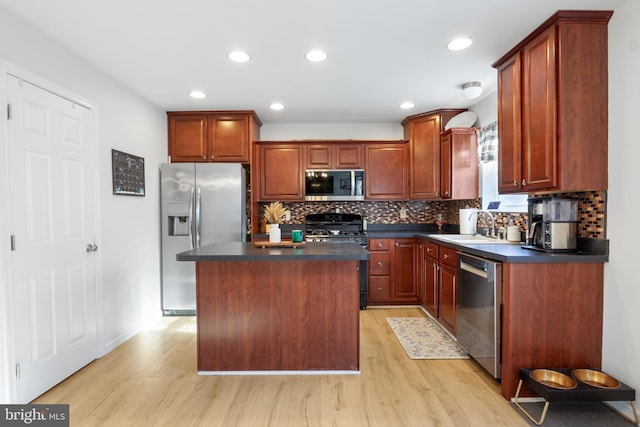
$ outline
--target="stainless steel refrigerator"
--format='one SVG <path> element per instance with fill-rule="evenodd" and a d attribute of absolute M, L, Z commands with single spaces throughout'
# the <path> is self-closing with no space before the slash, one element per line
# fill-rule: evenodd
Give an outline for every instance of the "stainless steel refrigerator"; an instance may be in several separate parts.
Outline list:
<path fill-rule="evenodd" d="M 215 242 L 238 242 L 247 240 L 246 202 L 247 198 L 246 173 L 242 165 L 235 163 L 173 163 L 161 165 L 161 199 L 162 307 L 164 315 L 195 314 L 196 307 L 195 288 L 195 262 L 176 262 L 176 253 L 196 248 Z"/>

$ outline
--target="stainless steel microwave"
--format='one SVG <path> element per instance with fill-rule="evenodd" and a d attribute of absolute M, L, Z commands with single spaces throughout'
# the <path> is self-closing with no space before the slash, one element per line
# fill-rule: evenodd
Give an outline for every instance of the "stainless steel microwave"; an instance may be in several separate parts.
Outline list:
<path fill-rule="evenodd" d="M 364 170 L 306 170 L 305 175 L 305 201 L 360 201 L 364 200 Z"/>

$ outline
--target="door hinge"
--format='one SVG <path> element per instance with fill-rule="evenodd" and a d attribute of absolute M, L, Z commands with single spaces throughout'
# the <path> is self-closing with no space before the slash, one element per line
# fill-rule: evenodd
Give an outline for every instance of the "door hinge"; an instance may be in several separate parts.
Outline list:
<path fill-rule="evenodd" d="M 11 235 L 10 239 L 11 251 L 15 251 L 15 235 Z"/>
<path fill-rule="evenodd" d="M 16 371 L 16 379 L 21 379 L 20 364 L 16 364 L 15 373 Z"/>
<path fill-rule="evenodd" d="M 7 119 L 10 120 L 12 119 L 12 106 L 9 102 L 9 104 L 7 104 Z"/>

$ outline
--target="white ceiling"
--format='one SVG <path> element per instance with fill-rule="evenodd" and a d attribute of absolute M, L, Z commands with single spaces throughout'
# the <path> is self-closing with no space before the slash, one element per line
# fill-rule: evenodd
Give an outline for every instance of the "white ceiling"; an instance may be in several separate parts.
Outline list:
<path fill-rule="evenodd" d="M 490 65 L 558 9 L 577 9 L 612 10 L 626 0 L 392 0 L 188 0 L 0 0 L 0 4 L 165 110 L 244 109 L 255 110 L 264 123 L 339 123 L 398 122 L 408 115 L 445 107 L 466 107 L 478 101 L 464 100 L 459 87 L 467 81 L 480 81 L 488 94 L 496 89 L 496 72 Z M 473 45 L 465 51 L 451 52 L 444 47 L 450 39 L 462 35 L 473 38 Z M 303 56 L 311 48 L 321 48 L 329 54 L 324 63 L 309 63 Z M 253 57 L 249 63 L 230 63 L 226 53 L 236 49 L 246 50 Z M 192 89 L 201 89 L 209 95 L 203 100 L 192 100 L 188 95 Z M 410 110 L 400 110 L 399 103 L 412 100 L 416 106 Z M 275 101 L 284 103 L 285 109 L 277 112 L 268 108 Z"/>

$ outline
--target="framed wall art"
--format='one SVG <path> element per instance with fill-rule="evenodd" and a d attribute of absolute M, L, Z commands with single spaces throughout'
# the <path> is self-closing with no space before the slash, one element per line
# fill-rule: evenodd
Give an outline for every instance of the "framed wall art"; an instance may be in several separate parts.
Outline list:
<path fill-rule="evenodd" d="M 113 149 L 112 150 L 112 166 L 113 188 L 113 194 L 120 195 L 145 196 L 145 183 L 144 158 Z"/>

